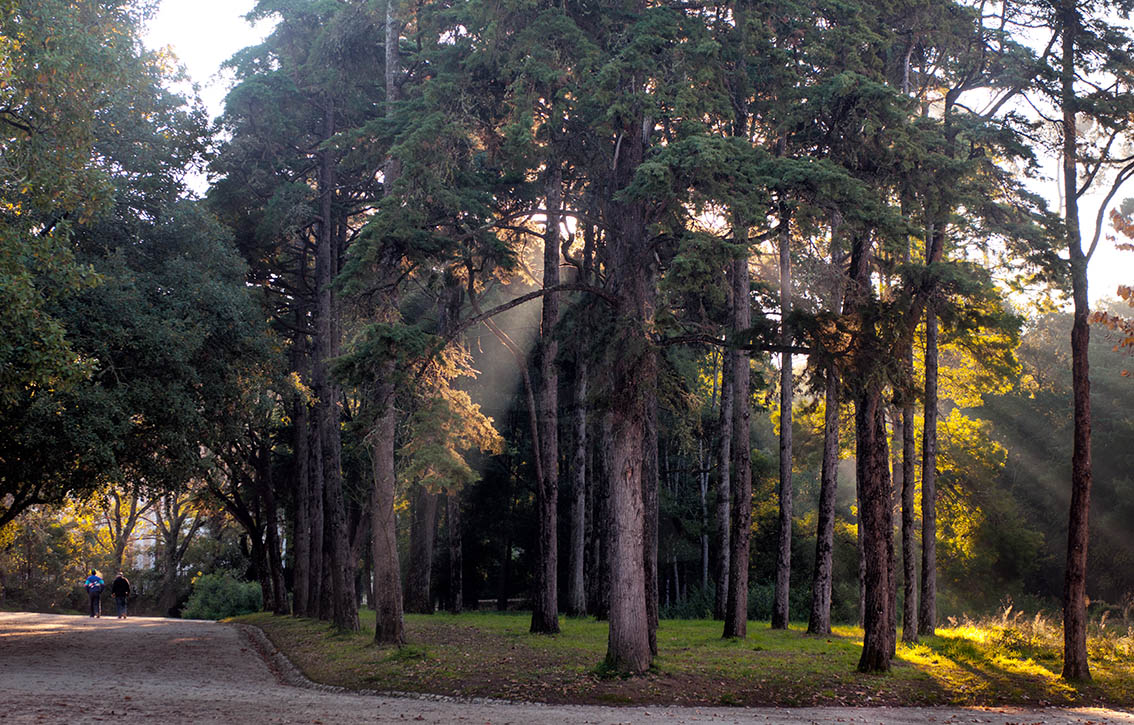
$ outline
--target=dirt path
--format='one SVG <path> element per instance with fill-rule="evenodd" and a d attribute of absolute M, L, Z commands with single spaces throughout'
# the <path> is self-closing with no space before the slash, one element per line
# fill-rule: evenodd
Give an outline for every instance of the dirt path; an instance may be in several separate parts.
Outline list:
<path fill-rule="evenodd" d="M 968 723 L 1134 723 L 1134 714 L 1107 710 L 1009 710 L 843 708 L 769 709 L 692 708 L 619 708 L 471 702 L 362 695 L 332 692 L 286 684 L 290 676 L 265 662 L 252 638 L 235 627 L 208 622 L 143 618 L 117 619 L 0 612 L 0 723 L 134 723 L 182 725 L 205 723 L 310 723 L 341 724 L 426 722 L 535 725 L 539 723 Z"/>

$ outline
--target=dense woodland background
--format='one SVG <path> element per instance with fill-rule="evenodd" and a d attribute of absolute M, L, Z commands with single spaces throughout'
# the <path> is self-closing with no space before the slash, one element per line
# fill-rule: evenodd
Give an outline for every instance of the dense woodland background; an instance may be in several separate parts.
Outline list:
<path fill-rule="evenodd" d="M 1131 50 L 1124 3 L 1056 1 L 779 2 L 365 2 L 361 0 L 261 0 L 251 15 L 276 20 L 274 33 L 229 61 L 235 80 L 222 116 L 210 124 L 168 56 L 143 50 L 138 38 L 149 4 L 112 0 L 0 1 L 0 505 L 0 607 L 79 608 L 83 570 L 126 568 L 152 613 L 179 609 L 202 572 L 259 582 L 264 607 L 357 629 L 359 606 L 376 608 L 378 641 L 404 644 L 402 613 L 491 607 L 532 609 L 532 632 L 556 632 L 561 612 L 610 620 L 609 665 L 637 672 L 648 667 L 659 617 L 718 617 L 725 636 L 743 636 L 750 618 L 829 631 L 831 621 L 864 623 L 863 670 L 886 670 L 896 638 L 932 634 L 939 618 L 1006 605 L 1065 612 L 1068 678 L 1090 676 L 1074 635 L 1090 616 L 1134 606 L 1134 466 L 1129 307 L 1118 298 L 1095 309 L 1088 342 L 1086 266 L 1101 234 L 1129 237 L 1134 216 L 1119 187 L 1131 173 Z M 205 171 L 211 185 L 202 199 L 187 191 L 187 174 Z"/>

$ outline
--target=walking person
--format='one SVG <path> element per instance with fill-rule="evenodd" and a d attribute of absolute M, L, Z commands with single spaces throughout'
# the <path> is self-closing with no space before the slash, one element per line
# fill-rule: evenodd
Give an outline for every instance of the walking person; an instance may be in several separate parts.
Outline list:
<path fill-rule="evenodd" d="M 89 576 L 84 580 L 84 586 L 89 596 L 90 614 L 91 618 L 101 618 L 101 593 L 105 585 L 104 581 L 98 574 L 96 570 L 92 569 Z"/>
<path fill-rule="evenodd" d="M 123 619 L 127 619 L 127 610 L 128 598 L 131 591 L 131 587 L 129 581 L 120 570 L 111 584 L 111 593 L 115 600 L 118 618 Z"/>

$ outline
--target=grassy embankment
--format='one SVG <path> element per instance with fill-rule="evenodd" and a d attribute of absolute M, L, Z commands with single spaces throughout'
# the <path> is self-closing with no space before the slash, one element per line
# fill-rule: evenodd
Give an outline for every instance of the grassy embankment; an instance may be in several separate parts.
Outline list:
<path fill-rule="evenodd" d="M 1092 683 L 1074 686 L 1060 680 L 1062 636 L 1060 627 L 1042 618 L 1003 617 L 939 628 L 938 635 L 913 646 L 899 645 L 890 675 L 861 675 L 854 672 L 861 646 L 861 629 L 839 626 L 831 637 L 807 636 L 802 627 L 772 632 L 764 622 L 750 623 L 746 641 L 722 641 L 720 622 L 664 619 L 658 632 L 659 655 L 648 675 L 627 678 L 609 675 L 599 666 L 606 649 L 607 624 L 593 620 L 561 619 L 562 633 L 554 636 L 530 635 L 527 613 L 471 613 L 460 615 L 406 616 L 409 645 L 399 650 L 373 646 L 373 612 L 362 612 L 363 632 L 357 635 L 335 634 L 327 623 L 261 614 L 237 619 L 260 627 L 311 680 L 353 689 L 414 692 L 534 701 L 607 704 L 803 705 L 954 704 L 979 705 L 1134 705 L 1134 629 L 1120 622 L 1094 628 L 1091 644 Z"/>

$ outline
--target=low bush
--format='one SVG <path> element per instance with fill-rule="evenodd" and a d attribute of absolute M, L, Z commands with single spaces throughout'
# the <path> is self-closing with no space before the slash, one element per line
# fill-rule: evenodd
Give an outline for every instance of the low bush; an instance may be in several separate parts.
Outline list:
<path fill-rule="evenodd" d="M 182 614 L 185 618 L 200 619 L 218 619 L 257 612 L 262 608 L 262 592 L 259 584 L 252 582 L 243 582 L 225 574 L 206 574 L 194 579 L 192 592 Z"/>

